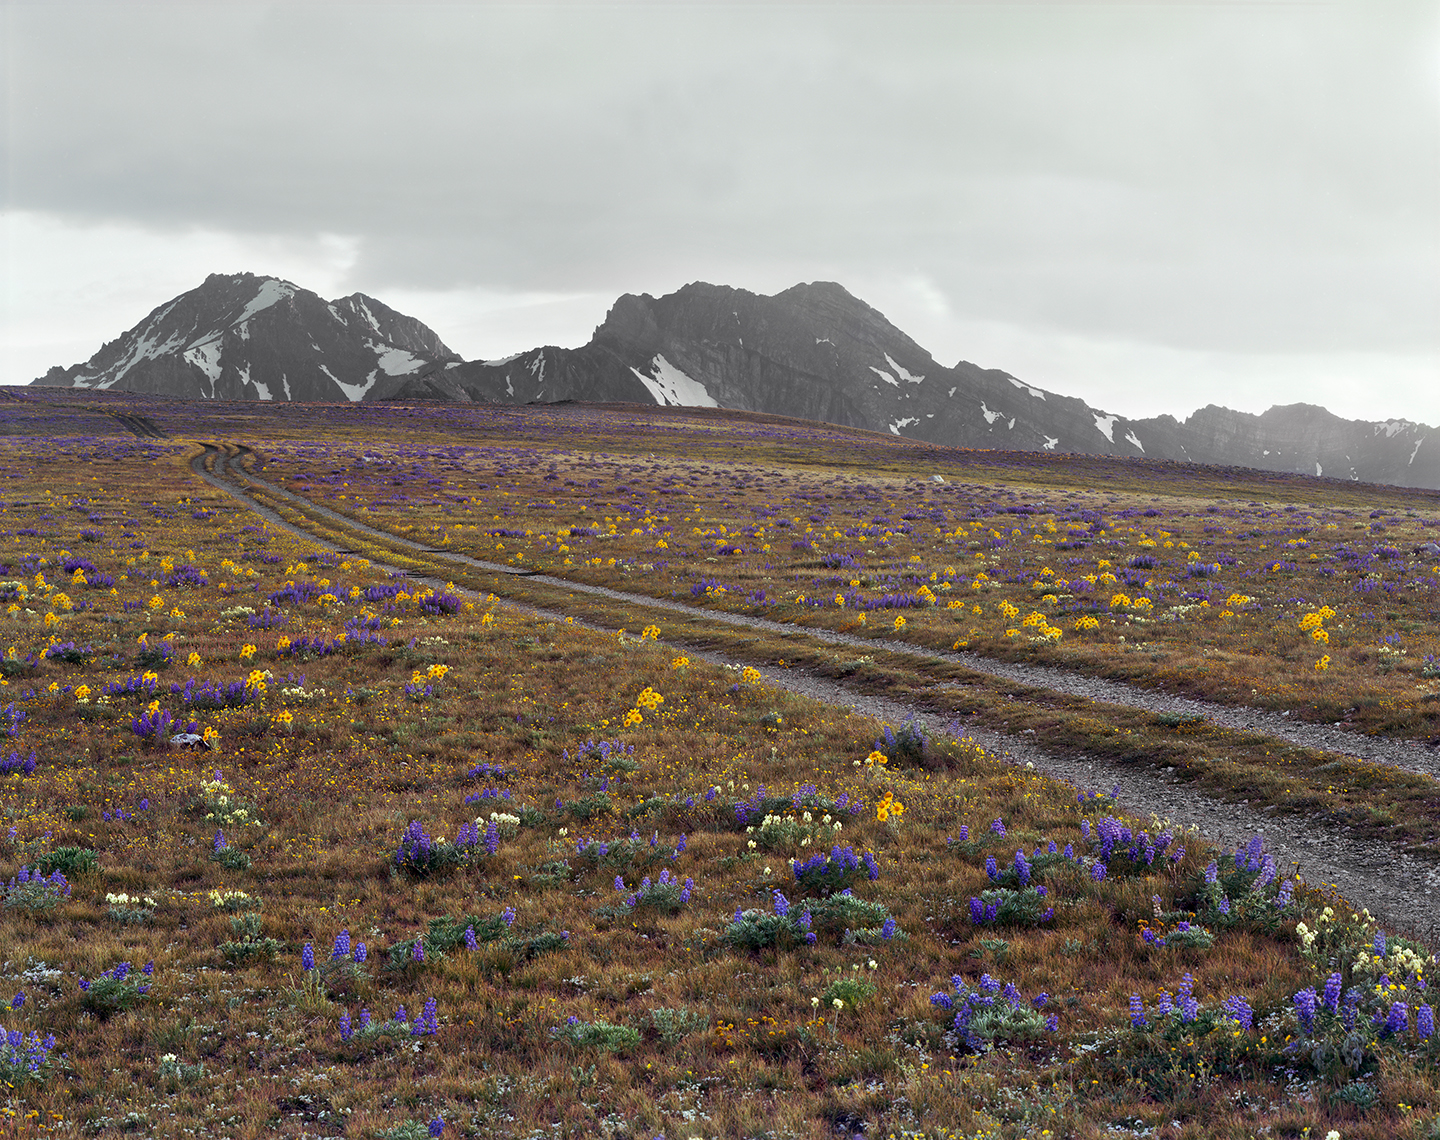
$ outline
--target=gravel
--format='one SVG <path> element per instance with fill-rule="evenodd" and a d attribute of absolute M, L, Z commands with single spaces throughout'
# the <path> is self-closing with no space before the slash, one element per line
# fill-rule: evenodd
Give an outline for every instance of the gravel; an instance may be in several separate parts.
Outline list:
<path fill-rule="evenodd" d="M 1348 827 L 1269 814 L 1270 810 L 1216 799 L 1162 772 L 1124 767 L 1098 757 L 1060 757 L 1045 751 L 1032 733 L 1018 737 L 967 728 L 963 735 L 1007 762 L 1029 767 L 1080 789 L 1119 790 L 1119 809 L 1144 821 L 1151 817 L 1198 832 L 1201 838 L 1232 849 L 1259 833 L 1283 873 L 1295 874 L 1312 887 L 1333 888 L 1355 907 L 1365 907 L 1390 930 L 1416 938 L 1433 949 L 1440 947 L 1440 868 L 1402 852 L 1392 844 L 1356 837 Z M 950 661 L 980 673 L 1107 704 L 1200 718 L 1225 728 L 1250 730 L 1297 744 L 1431 776 L 1440 775 L 1440 759 L 1419 742 L 1363 737 L 1341 727 L 1310 724 L 1261 710 L 1225 706 L 1044 666 L 1000 663 L 967 653 L 930 651 L 899 641 L 852 637 L 832 631 L 806 628 L 804 634 L 822 642 Z M 829 678 L 800 669 L 761 668 L 765 684 L 896 725 L 912 721 L 934 737 L 948 732 L 947 723 L 931 712 L 892 699 L 860 694 Z M 286 491 L 246 471 L 245 476 L 279 496 L 383 542 L 488 571 L 533 577 L 547 584 L 616 601 L 692 615 L 697 610 L 685 604 L 552 577 L 431 548 L 374 529 Z M 197 474 L 271 523 L 315 545 L 339 553 L 340 549 L 295 526 L 254 500 L 228 478 L 209 475 L 198 458 L 192 464 Z M 798 627 L 761 618 L 706 610 L 706 619 L 741 627 L 793 634 Z M 714 665 L 738 664 L 724 655 L 675 643 L 675 648 Z M 539 607 L 505 602 L 515 610 L 558 621 L 567 616 Z M 229 476 L 225 455 L 211 448 L 221 476 Z M 576 619 L 576 626 L 601 629 Z"/>

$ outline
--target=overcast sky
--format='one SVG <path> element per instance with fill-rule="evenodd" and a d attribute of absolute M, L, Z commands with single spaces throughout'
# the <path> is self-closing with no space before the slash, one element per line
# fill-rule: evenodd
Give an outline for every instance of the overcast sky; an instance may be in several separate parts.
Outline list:
<path fill-rule="evenodd" d="M 838 280 L 948 364 L 964 358 L 1126 415 L 1185 414 L 1211 401 L 1248 411 L 1305 399 L 1366 420 L 1401 416 L 1440 426 L 1440 3 L 972 3 L 585 3 L 20 3 L 3 0 L 3 215 L 0 219 L 0 383 L 26 383 L 53 364 L 74 364 L 212 271 L 275 274 L 330 297 L 361 290 L 425 321 L 466 358 L 496 358 L 540 343 L 583 344 L 620 292 L 664 293 L 699 279 L 771 294 L 802 280 Z"/>

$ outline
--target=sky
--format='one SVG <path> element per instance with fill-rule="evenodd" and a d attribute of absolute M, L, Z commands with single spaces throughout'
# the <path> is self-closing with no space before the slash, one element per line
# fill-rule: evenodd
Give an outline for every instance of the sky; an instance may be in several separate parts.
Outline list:
<path fill-rule="evenodd" d="M 693 0 L 544 3 L 145 3 L 0 0 L 0 383 L 25 384 L 54 364 L 75 364 L 211 272 L 273 274 L 332 298 L 360 290 L 424 321 L 465 358 L 499 358 L 539 344 L 583 345 L 620 293 L 664 294 L 698 279 L 770 294 L 802 281 L 835 280 L 875 307 L 946 365 L 965 359 L 1128 416 L 1185 415 L 1211 402 L 1249 412 L 1305 400 L 1352 418 L 1440 421 L 1440 2 L 1294 2 L 728 3 Z"/>

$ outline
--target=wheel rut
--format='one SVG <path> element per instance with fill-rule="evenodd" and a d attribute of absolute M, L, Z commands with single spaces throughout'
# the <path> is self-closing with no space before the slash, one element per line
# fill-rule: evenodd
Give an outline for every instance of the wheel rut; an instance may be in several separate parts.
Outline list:
<path fill-rule="evenodd" d="M 1220 800 L 1154 770 L 1132 768 L 1101 757 L 1061 756 L 1045 751 L 1038 739 L 967 728 L 964 735 L 1009 763 L 1028 767 L 1081 789 L 1119 787 L 1119 809 L 1142 820 L 1150 817 L 1196 831 L 1207 841 L 1234 848 L 1260 833 L 1283 873 L 1299 874 L 1308 885 L 1334 889 L 1354 906 L 1367 908 L 1390 929 L 1440 948 L 1440 869 L 1389 844 L 1359 837 L 1337 824 L 1271 816 L 1244 804 Z M 1295 744 L 1364 759 L 1435 777 L 1440 769 L 1433 752 L 1415 742 L 1358 738 L 1342 730 L 1296 722 L 1271 712 L 1227 707 L 1048 667 L 999 663 L 970 654 L 930 651 L 900 641 L 860 638 L 743 615 L 700 610 L 677 602 L 587 584 L 433 548 L 371 527 L 287 491 L 249 471 L 234 472 L 225 450 L 204 443 L 205 452 L 190 461 L 197 476 L 273 525 L 334 554 L 350 551 L 289 521 L 245 491 L 242 481 L 252 482 L 282 500 L 409 554 L 515 577 L 628 604 L 704 618 L 725 625 L 784 633 L 801 633 L 820 642 L 949 661 L 981 673 L 1070 696 L 1147 711 L 1199 717 L 1221 727 L 1256 731 Z M 931 710 L 891 698 L 863 694 L 829 678 L 798 668 L 760 667 L 765 684 L 896 725 L 911 721 L 935 735 L 952 726 Z M 675 648 L 713 665 L 740 664 L 720 653 L 671 640 Z M 506 607 L 564 623 L 568 614 L 500 597 Z M 575 618 L 574 625 L 611 634 L 615 630 Z M 418 581 L 439 587 L 445 580 L 411 574 Z M 372 559 L 379 569 L 396 568 Z"/>

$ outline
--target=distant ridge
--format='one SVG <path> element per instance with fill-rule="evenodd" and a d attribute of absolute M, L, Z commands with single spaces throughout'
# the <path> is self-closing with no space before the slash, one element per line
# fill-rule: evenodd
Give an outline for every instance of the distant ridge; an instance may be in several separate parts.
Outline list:
<path fill-rule="evenodd" d="M 133 391 L 202 399 L 329 401 L 377 400 L 523 403 L 568 400 L 724 407 L 824 421 L 955 446 L 1161 458 L 1440 489 L 1440 436 L 1433 427 L 1402 420 L 1348 421 L 1310 404 L 1275 407 L 1258 416 L 1209 405 L 1180 422 L 1170 416 L 1134 420 L 965 361 L 946 367 L 873 308 L 834 282 L 803 283 L 769 297 L 723 286 L 695 282 L 661 298 L 629 294 L 619 297 L 588 343 L 579 348 L 538 347 L 501 361 L 462 361 L 426 326 L 360 293 L 330 302 L 277 277 L 211 275 L 200 287 L 174 299 L 80 365 L 53 368 L 34 384 Z"/>
<path fill-rule="evenodd" d="M 360 293 L 330 302 L 278 278 L 237 275 L 210 275 L 201 285 L 152 311 L 141 323 L 103 347 L 84 364 L 50 370 L 34 383 L 47 386 L 121 390 L 202 399 L 325 401 L 358 401 L 374 393 L 389 394 L 403 379 L 459 358 L 428 327 Z"/>

